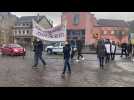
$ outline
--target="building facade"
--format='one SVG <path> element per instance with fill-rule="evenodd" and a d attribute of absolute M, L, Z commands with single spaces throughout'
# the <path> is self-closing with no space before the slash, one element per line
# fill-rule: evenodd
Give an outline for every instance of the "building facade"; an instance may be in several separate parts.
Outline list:
<path fill-rule="evenodd" d="M 47 29 L 48 28 L 54 27 L 53 26 L 51 22 L 50 24 L 50 22 L 45 16 L 41 16 L 37 15 L 38 16 L 27 16 L 21 17 L 17 19 L 17 22 L 15 26 L 13 31 L 14 35 L 14 42 L 25 46 L 31 46 L 33 40 L 32 29 L 33 24 L 32 26 L 32 20 L 36 21 L 38 24 Z"/>
<path fill-rule="evenodd" d="M 128 25 L 125 21 L 121 20 L 119 20 L 103 19 L 97 20 L 94 15 L 88 12 L 63 12 L 61 18 L 61 22 L 62 24 L 65 20 L 67 23 L 66 27 L 67 29 L 67 40 L 70 42 L 74 42 L 80 37 L 85 45 L 95 44 L 97 41 L 97 40 L 101 38 L 106 39 L 110 39 L 111 41 L 115 41 L 117 43 L 121 43 L 126 42 L 127 44 L 128 40 Z"/>
<path fill-rule="evenodd" d="M 8 12 L 0 12 L 0 45 L 4 43 L 9 43 L 13 42 L 13 37 L 12 30 L 15 25 L 17 18 L 16 16 Z"/>

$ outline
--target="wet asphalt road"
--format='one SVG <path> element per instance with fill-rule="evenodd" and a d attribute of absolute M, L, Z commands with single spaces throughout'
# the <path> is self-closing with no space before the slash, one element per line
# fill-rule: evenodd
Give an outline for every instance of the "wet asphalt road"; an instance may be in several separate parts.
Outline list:
<path fill-rule="evenodd" d="M 72 72 L 71 77 L 68 73 L 63 79 L 61 75 L 63 68 L 63 59 L 62 55 L 60 56 L 56 55 L 48 56 L 50 55 L 45 55 L 43 56 L 47 62 L 47 66 L 43 66 L 40 61 L 38 68 L 39 69 L 32 69 L 33 61 L 33 54 L 32 52 L 28 52 L 26 57 L 24 59 L 21 57 L 0 56 L 0 86 L 3 87 L 53 87 L 125 87 L 134 86 L 134 63 L 129 59 L 121 59 L 117 54 L 115 61 L 111 61 L 109 64 L 105 65 L 104 70 L 100 70 L 97 59 L 95 54 L 84 54 L 85 60 L 78 63 L 74 60 L 71 64 Z"/>

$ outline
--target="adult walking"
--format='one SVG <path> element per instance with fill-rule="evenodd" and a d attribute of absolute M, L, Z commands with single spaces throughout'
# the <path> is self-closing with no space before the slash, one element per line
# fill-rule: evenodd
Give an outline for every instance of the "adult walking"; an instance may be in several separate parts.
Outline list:
<path fill-rule="evenodd" d="M 84 58 L 81 52 L 82 52 L 83 44 L 80 38 L 78 38 L 77 43 L 77 51 L 78 53 L 77 60 L 75 61 L 79 62 L 81 60 L 79 58 L 81 57 L 83 61 L 84 59 Z"/>
<path fill-rule="evenodd" d="M 68 68 L 69 74 L 71 74 L 71 70 L 69 61 L 70 57 L 70 53 L 71 49 L 69 44 L 67 43 L 69 42 L 66 42 L 64 48 L 63 46 L 64 59 L 64 67 L 63 71 L 62 76 L 64 76 L 67 68 Z"/>
<path fill-rule="evenodd" d="M 121 57 L 123 57 L 124 53 L 127 59 L 128 53 L 127 55 L 127 50 L 128 46 L 127 48 L 127 43 L 122 43 L 121 46 L 122 50 L 121 48 Z"/>
<path fill-rule="evenodd" d="M 131 54 L 132 56 L 132 46 L 131 41 L 128 45 L 128 51 L 127 49 L 128 53 L 128 58 Z"/>
<path fill-rule="evenodd" d="M 112 41 L 111 50 L 111 60 L 114 60 L 115 58 L 116 50 L 116 46 L 115 41 Z"/>
<path fill-rule="evenodd" d="M 34 63 L 33 67 L 37 67 L 39 58 L 42 62 L 45 67 L 46 63 L 44 59 L 42 57 L 43 48 L 43 44 L 41 40 L 39 39 L 36 40 L 38 41 L 34 41 Z"/>
<path fill-rule="evenodd" d="M 99 59 L 100 67 L 101 68 L 105 67 L 104 66 L 104 59 L 106 51 L 105 47 L 104 42 L 103 40 L 99 40 L 97 44 L 97 52 L 96 50 L 97 54 L 97 58 Z"/>
<path fill-rule="evenodd" d="M 75 54 L 75 53 L 76 49 L 75 51 L 76 46 L 75 48 L 75 42 L 73 40 L 71 43 L 71 60 L 72 60 Z"/>
<path fill-rule="evenodd" d="M 105 43 L 106 53 L 106 58 L 105 62 L 106 64 L 109 63 L 111 52 L 111 44 L 108 38 Z"/>

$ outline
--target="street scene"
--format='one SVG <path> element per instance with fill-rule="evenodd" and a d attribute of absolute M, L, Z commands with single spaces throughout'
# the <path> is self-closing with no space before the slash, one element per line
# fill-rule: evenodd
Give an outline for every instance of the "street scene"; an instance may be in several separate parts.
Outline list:
<path fill-rule="evenodd" d="M 125 18 L 121 17 L 117 17 L 119 13 L 117 12 L 113 13 L 105 12 L 106 17 L 102 16 L 104 12 L 97 12 L 40 12 L 0 12 L 0 87 L 133 87 L 134 85 L 134 35 L 134 23 L 134 13 L 130 12 L 131 14 L 124 12 L 119 14 L 126 16 Z"/>

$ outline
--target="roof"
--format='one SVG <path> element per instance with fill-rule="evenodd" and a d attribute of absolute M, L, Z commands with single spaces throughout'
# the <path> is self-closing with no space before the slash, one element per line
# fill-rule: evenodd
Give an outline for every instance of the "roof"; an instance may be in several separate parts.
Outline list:
<path fill-rule="evenodd" d="M 50 25 L 52 27 L 53 26 L 47 18 L 46 16 L 24 16 L 22 17 L 21 17 L 17 19 L 17 23 L 24 22 L 31 22 L 32 24 L 32 20 L 35 20 L 37 22 L 41 21 L 44 17 Z"/>
<path fill-rule="evenodd" d="M 0 12 L 0 16 L 6 16 L 10 14 L 11 16 L 11 13 L 7 12 Z"/>
<path fill-rule="evenodd" d="M 0 12 L 0 16 L 9 16 L 12 17 L 10 16 L 18 18 L 17 16 L 9 12 Z"/>
<path fill-rule="evenodd" d="M 38 21 L 38 16 L 25 16 L 18 18 L 17 22 L 32 22 L 33 18 L 35 21 Z M 40 20 L 45 16 L 39 16 L 39 20 Z"/>
<path fill-rule="evenodd" d="M 106 27 L 104 26 L 109 27 L 128 27 L 128 23 L 123 20 L 119 20 L 105 19 L 99 19 L 101 20 L 97 20 L 97 26 L 99 26 Z"/>

